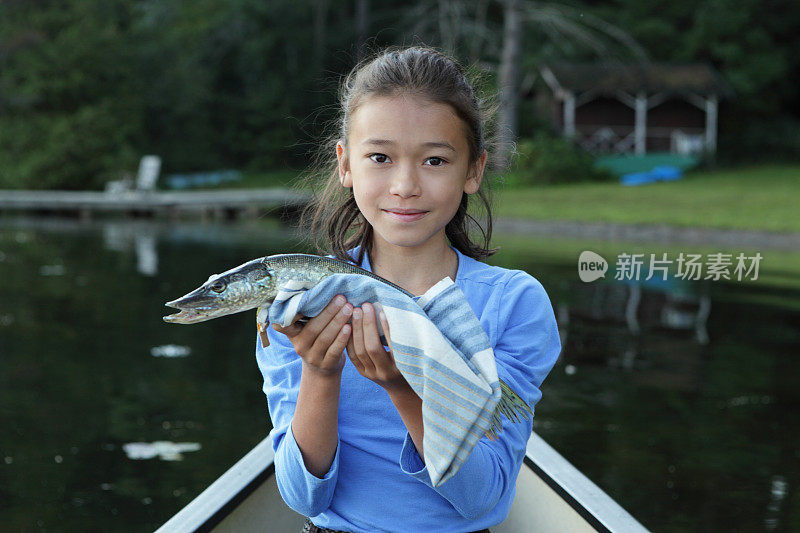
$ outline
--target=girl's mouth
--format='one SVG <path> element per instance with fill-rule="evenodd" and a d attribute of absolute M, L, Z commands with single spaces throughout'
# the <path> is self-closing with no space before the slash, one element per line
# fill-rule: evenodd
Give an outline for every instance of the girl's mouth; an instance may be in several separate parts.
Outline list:
<path fill-rule="evenodd" d="M 427 213 L 427 211 L 416 210 L 408 209 L 384 209 L 383 211 L 389 215 L 393 219 L 403 222 L 412 222 L 420 219 L 424 217 Z"/>

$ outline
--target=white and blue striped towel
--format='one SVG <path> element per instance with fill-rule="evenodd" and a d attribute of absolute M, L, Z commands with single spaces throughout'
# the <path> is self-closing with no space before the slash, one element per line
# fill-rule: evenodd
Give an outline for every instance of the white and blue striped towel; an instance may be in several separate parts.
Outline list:
<path fill-rule="evenodd" d="M 269 322 L 289 326 L 297 313 L 310 317 L 318 315 L 335 295 L 343 294 L 354 307 L 370 301 L 384 312 L 389 326 L 391 349 L 397 366 L 413 389 L 422 398 L 424 459 L 433 485 L 437 486 L 453 476 L 491 425 L 492 415 L 502 395 L 493 352 L 488 338 L 462 292 L 450 278 L 445 278 L 421 296 L 413 298 L 377 280 L 357 274 L 334 274 L 316 285 L 300 282 L 290 282 L 284 286 L 269 309 Z"/>

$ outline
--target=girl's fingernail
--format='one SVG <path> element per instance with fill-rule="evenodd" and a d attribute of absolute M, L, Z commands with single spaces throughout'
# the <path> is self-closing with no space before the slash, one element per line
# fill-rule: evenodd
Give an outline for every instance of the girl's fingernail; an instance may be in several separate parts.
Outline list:
<path fill-rule="evenodd" d="M 341 310 L 341 313 L 346 316 L 348 316 L 353 312 L 353 308 L 349 305 L 345 305 Z"/>
<path fill-rule="evenodd" d="M 336 305 L 341 306 L 346 302 L 346 298 L 345 300 L 344 296 L 338 295 L 340 296 L 336 296 L 335 301 Z"/>
<path fill-rule="evenodd" d="M 353 310 L 353 318 L 358 319 L 360 319 L 362 315 L 362 310 L 358 308 L 357 308 Z"/>

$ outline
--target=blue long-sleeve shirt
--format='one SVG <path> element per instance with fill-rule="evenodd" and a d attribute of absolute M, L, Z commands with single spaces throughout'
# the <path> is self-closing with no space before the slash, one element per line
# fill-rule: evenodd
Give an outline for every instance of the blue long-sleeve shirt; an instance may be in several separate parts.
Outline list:
<path fill-rule="evenodd" d="M 333 463 L 322 479 L 308 472 L 291 429 L 299 388 L 302 362 L 286 337 L 269 328 L 270 347 L 263 348 L 258 340 L 255 354 L 262 374 L 271 418 L 277 483 L 285 502 L 298 513 L 312 517 L 316 526 L 352 532 L 394 531 L 421 532 L 468 532 L 493 526 L 505 520 L 513 501 L 516 482 L 532 427 L 532 421 L 516 423 L 504 420 L 504 429 L 495 442 L 483 437 L 454 477 L 433 489 L 427 471 L 394 405 L 381 387 L 359 374 L 348 358 L 342 371 L 337 446 Z M 554 312 L 545 290 L 537 280 L 525 272 L 486 265 L 457 252 L 459 261 L 455 283 L 460 287 L 493 345 L 499 376 L 532 407 L 541 399 L 540 385 L 555 363 L 561 348 Z M 371 270 L 367 257 L 361 267 Z"/>

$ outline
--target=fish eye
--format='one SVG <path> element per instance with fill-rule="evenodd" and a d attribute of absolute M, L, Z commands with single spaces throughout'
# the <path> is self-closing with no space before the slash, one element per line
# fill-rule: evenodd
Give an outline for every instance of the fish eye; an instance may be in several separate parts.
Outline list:
<path fill-rule="evenodd" d="M 224 292 L 226 288 L 226 284 L 225 282 L 221 280 L 216 280 L 209 288 L 213 291 L 219 293 Z"/>

